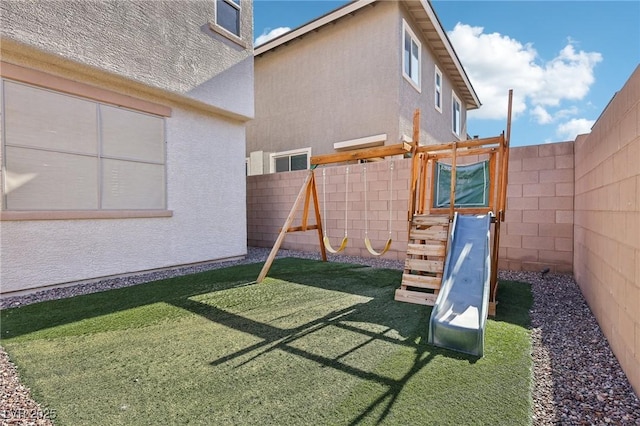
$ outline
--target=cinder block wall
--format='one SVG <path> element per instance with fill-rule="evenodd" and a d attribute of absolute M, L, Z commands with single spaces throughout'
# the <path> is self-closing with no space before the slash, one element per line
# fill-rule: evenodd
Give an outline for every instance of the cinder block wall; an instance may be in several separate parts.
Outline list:
<path fill-rule="evenodd" d="M 500 268 L 515 270 L 541 270 L 548 267 L 555 272 L 572 272 L 573 248 L 573 142 L 526 147 L 511 149 L 506 223 L 501 228 Z M 272 247 L 302 185 L 308 171 L 300 171 L 247 177 L 248 246 Z M 369 202 L 368 217 L 369 236 L 375 249 L 381 250 L 388 237 L 390 171 L 389 161 L 367 164 L 367 197 Z M 316 171 L 317 186 L 321 212 L 325 218 L 323 200 L 326 196 L 326 225 L 333 247 L 338 246 L 344 234 L 344 219 L 346 166 L 326 167 L 324 180 L 322 168 Z M 394 243 L 385 258 L 402 260 L 406 258 L 407 235 L 407 214 L 411 160 L 394 160 L 391 237 Z M 349 165 L 348 226 L 349 243 L 345 255 L 370 256 L 364 245 L 365 215 L 363 165 Z M 319 242 L 316 230 L 287 234 L 282 248 L 319 252 Z M 309 215 L 309 223 L 316 223 L 312 210 Z M 300 211 L 293 226 L 299 225 L 301 216 Z M 327 182 L 323 191 L 323 180 Z M 464 158 L 469 161 L 475 158 Z"/>
<path fill-rule="evenodd" d="M 513 148 L 510 151 L 507 196 L 506 226 L 501 229 L 500 252 L 499 269 L 539 271 L 548 268 L 553 272 L 571 273 L 573 266 L 573 208 L 574 186 L 574 163 L 573 142 L 548 144 Z"/>
<path fill-rule="evenodd" d="M 365 224 L 364 164 L 349 164 L 347 226 L 348 244 L 343 254 L 357 256 L 371 256 L 364 245 L 365 227 L 374 248 L 380 251 L 384 247 L 391 229 L 392 247 L 384 258 L 402 260 L 406 257 L 407 238 L 407 212 L 411 161 L 398 159 L 393 161 L 393 182 L 391 182 L 390 161 L 367 164 L 367 220 Z M 247 177 L 248 246 L 272 247 L 309 171 L 297 171 Z M 333 247 L 338 248 L 344 235 L 345 225 L 345 190 L 347 182 L 346 165 L 318 169 L 315 173 L 320 211 Z M 319 252 L 318 231 L 288 233 L 281 248 L 315 252 Z M 313 205 L 309 206 L 309 224 L 316 224 Z M 303 205 L 301 206 L 292 226 L 299 226 L 301 222 Z M 392 219 L 389 229 L 389 214 Z M 391 184 L 394 190 L 390 194 Z"/>
<path fill-rule="evenodd" d="M 595 124 L 590 134 L 578 138 L 575 145 L 576 166 L 575 229 L 575 277 L 604 334 L 636 392 L 640 395 L 640 66 L 635 71 L 624 87 L 614 98 Z"/>

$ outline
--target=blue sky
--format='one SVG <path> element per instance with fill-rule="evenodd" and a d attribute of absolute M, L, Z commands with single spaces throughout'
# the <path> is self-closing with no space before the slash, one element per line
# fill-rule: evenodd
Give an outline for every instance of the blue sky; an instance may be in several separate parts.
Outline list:
<path fill-rule="evenodd" d="M 484 106 L 468 115 L 468 131 L 470 135 L 491 136 L 499 134 L 506 126 L 507 91 L 514 88 L 514 113 L 512 121 L 512 146 L 517 146 L 571 140 L 578 134 L 587 132 L 615 93 L 620 90 L 640 62 L 640 1 L 470 1 L 434 0 L 432 4 Z M 254 0 L 254 34 L 257 41 L 299 26 L 347 3 L 343 1 L 293 0 Z"/>

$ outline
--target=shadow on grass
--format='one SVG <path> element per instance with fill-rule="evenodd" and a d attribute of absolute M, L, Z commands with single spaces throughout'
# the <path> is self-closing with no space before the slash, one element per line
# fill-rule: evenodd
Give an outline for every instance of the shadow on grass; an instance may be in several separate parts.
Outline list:
<path fill-rule="evenodd" d="M 262 340 L 209 363 L 214 367 L 253 353 L 258 352 L 237 366 L 247 365 L 259 357 L 274 351 L 282 351 L 310 361 L 326 368 L 331 368 L 363 380 L 380 384 L 387 389 L 383 392 L 351 421 L 352 425 L 358 424 L 380 407 L 384 407 L 376 422 L 380 423 L 387 417 L 408 381 L 437 356 L 444 356 L 467 360 L 470 364 L 476 361 L 476 357 L 451 352 L 426 345 L 428 327 L 416 326 L 416 319 L 402 315 L 393 315 L 391 320 L 384 321 L 387 328 L 381 332 L 366 330 L 350 325 L 351 321 L 380 323 L 380 312 L 390 313 L 390 304 L 402 306 L 407 304 L 398 304 L 386 298 L 372 298 L 368 302 L 356 304 L 340 310 L 335 310 L 323 316 L 293 328 L 283 329 L 222 310 L 214 306 L 193 300 L 182 300 L 178 306 L 226 327 L 250 334 Z M 414 349 L 414 360 L 409 370 L 399 380 L 346 364 L 342 360 L 348 355 L 377 340 L 381 340 L 396 345 L 408 346 Z M 364 335 L 369 339 L 353 346 L 335 357 L 331 358 L 296 347 L 293 343 L 297 340 L 314 334 L 329 326 Z M 413 325 L 413 333 L 405 339 L 393 338 L 385 335 L 388 331 L 401 329 L 408 323 Z M 430 308 L 422 307 L 422 311 L 419 315 L 418 324 L 424 324 L 430 313 Z"/>
<path fill-rule="evenodd" d="M 367 301 L 334 311 L 292 328 L 280 328 L 192 299 L 196 296 L 254 284 L 262 264 L 237 266 L 61 300 L 45 302 L 0 312 L 3 339 L 13 338 L 41 330 L 157 303 L 164 303 L 198 315 L 208 320 L 259 338 L 259 342 L 209 362 L 211 366 L 217 366 L 244 356 L 250 356 L 242 365 L 249 363 L 270 352 L 280 350 L 360 379 L 384 385 L 385 390 L 352 420 L 350 424 L 357 424 L 381 408 L 378 424 L 388 416 L 407 382 L 439 355 L 475 363 L 479 358 L 426 345 L 431 307 L 394 302 L 394 292 L 401 279 L 401 271 L 377 269 L 350 264 L 330 263 L 297 259 L 279 259 L 274 264 L 269 277 L 301 285 L 368 297 Z M 376 341 L 382 341 L 411 348 L 414 352 L 410 368 L 399 378 L 393 378 L 347 364 L 343 361 L 348 355 Z M 363 335 L 365 340 L 353 345 L 335 357 L 327 357 L 292 345 L 296 340 L 309 336 L 330 326 Z M 497 321 L 506 321 L 527 327 L 531 295 L 524 294 L 516 285 L 501 285 Z M 385 331 L 377 332 L 353 326 L 357 322 L 381 325 Z M 393 329 L 401 337 L 390 337 L 385 334 Z M 269 280 L 259 285 L 268 286 Z"/>
<path fill-rule="evenodd" d="M 182 300 L 178 306 L 222 325 L 258 337 L 261 341 L 210 362 L 213 367 L 247 356 L 251 356 L 239 365 L 245 365 L 270 352 L 282 351 L 313 362 L 325 368 L 331 368 L 366 381 L 373 382 L 383 386 L 385 390 L 349 423 L 356 425 L 382 407 L 382 411 L 376 422 L 381 423 L 388 416 L 406 384 L 438 355 L 474 363 L 480 358 L 427 345 L 428 322 L 431 311 L 431 307 L 395 302 L 393 296 L 400 279 L 401 271 L 375 269 L 349 264 L 333 264 L 330 269 L 323 262 L 285 259 L 275 264 L 269 277 L 302 285 L 369 297 L 368 301 L 337 310 L 293 328 L 283 329 L 222 310 L 212 305 L 192 300 Z M 399 378 L 393 378 L 371 371 L 363 370 L 343 362 L 344 357 L 377 340 L 412 348 L 414 352 L 412 366 Z M 330 326 L 362 335 L 367 339 L 360 343 L 356 343 L 338 356 L 331 358 L 296 347 L 293 343 L 297 340 L 310 335 Z M 384 332 L 375 332 L 354 326 L 353 322 L 371 323 L 385 326 Z M 390 330 L 395 330 L 403 338 L 394 338 L 384 335 Z"/>

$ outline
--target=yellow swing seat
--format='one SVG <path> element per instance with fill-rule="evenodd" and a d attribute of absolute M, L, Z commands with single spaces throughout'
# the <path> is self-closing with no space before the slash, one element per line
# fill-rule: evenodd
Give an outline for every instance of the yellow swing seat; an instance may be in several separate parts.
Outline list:
<path fill-rule="evenodd" d="M 325 247 L 329 252 L 334 254 L 338 253 L 342 251 L 346 248 L 348 239 L 346 235 L 341 242 L 340 246 L 336 249 L 332 247 L 328 236 L 324 235 L 323 242 Z"/>
<path fill-rule="evenodd" d="M 378 252 L 374 249 L 368 236 L 366 236 L 364 241 L 366 247 L 369 252 L 370 253 L 375 256 L 381 256 L 385 254 L 390 248 L 392 243 L 392 239 L 390 237 L 387 241 L 382 251 Z"/>

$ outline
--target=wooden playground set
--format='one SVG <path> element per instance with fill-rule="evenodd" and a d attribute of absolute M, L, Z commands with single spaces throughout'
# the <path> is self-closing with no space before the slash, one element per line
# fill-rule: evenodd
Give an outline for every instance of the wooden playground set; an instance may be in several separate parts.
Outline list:
<path fill-rule="evenodd" d="M 408 230 L 407 254 L 401 283 L 395 294 L 395 300 L 433 306 L 441 289 L 450 227 L 455 214 L 466 215 L 490 214 L 493 229 L 491 233 L 490 288 L 488 314 L 494 317 L 496 309 L 498 251 L 500 239 L 500 227 L 505 218 L 512 102 L 512 91 L 509 91 L 507 122 L 506 131 L 495 137 L 477 138 L 434 145 L 420 146 L 420 110 L 414 112 L 412 142 L 342 152 L 311 157 L 311 167 L 268 257 L 257 279 L 258 284 L 264 280 L 287 233 L 317 230 L 321 258 L 327 262 L 327 252 L 338 253 L 344 250 L 348 243 L 347 230 L 338 248 L 332 247 L 323 225 L 316 180 L 316 167 L 321 166 L 364 162 L 392 156 L 411 157 L 410 192 L 407 212 Z M 382 249 L 377 252 L 372 245 L 365 227 L 365 246 L 372 256 L 380 256 L 387 252 L 392 244 L 391 235 Z M 312 202 L 316 223 L 309 223 L 309 213 Z M 294 221 L 302 205 L 301 224 L 294 226 Z M 345 190 L 345 226 L 347 221 L 348 190 Z M 323 182 L 323 209 L 326 205 L 325 186 Z M 392 172 L 390 192 L 394 191 Z M 367 189 L 365 163 L 365 201 Z M 345 177 L 348 183 L 349 166 Z M 469 164 L 469 159 L 478 161 Z M 431 202 L 427 202 L 429 193 Z"/>

